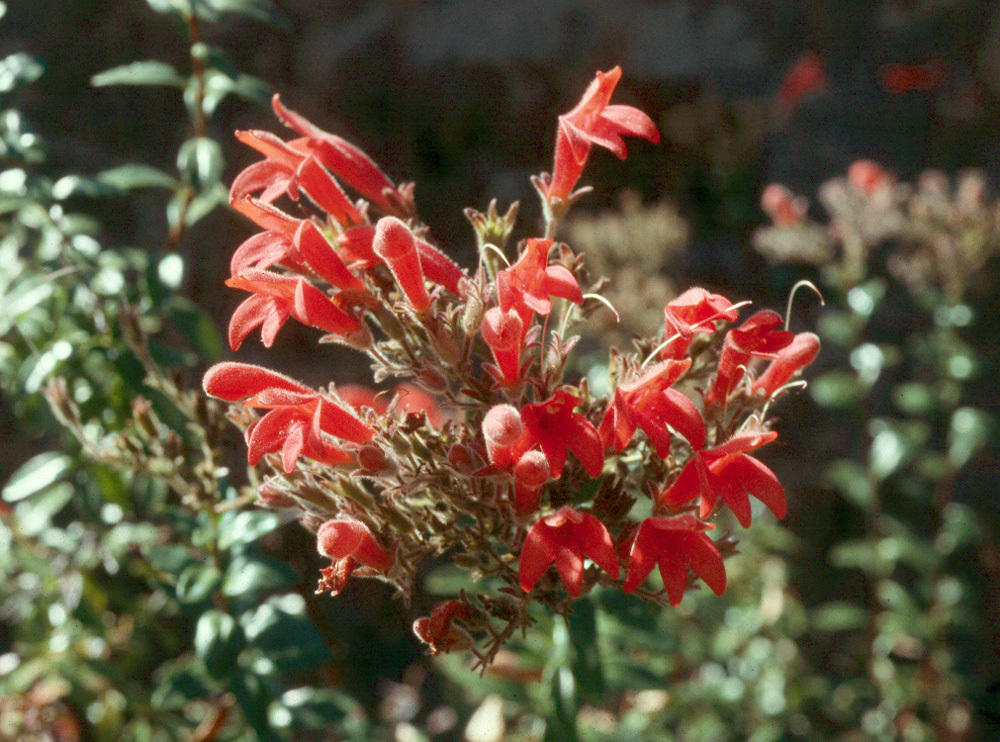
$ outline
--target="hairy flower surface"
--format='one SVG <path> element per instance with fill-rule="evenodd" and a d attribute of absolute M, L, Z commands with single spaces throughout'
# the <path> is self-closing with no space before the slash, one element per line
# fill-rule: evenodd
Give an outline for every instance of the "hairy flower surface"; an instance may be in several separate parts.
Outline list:
<path fill-rule="evenodd" d="M 726 586 L 726 575 L 721 553 L 704 531 L 715 527 L 688 515 L 670 518 L 648 518 L 642 522 L 632 538 L 629 550 L 629 560 L 623 590 L 627 593 L 633 592 L 646 578 L 654 568 L 658 567 L 671 604 L 676 605 L 680 603 L 687 584 L 687 567 L 691 568 L 717 595 L 722 595 Z"/>
<path fill-rule="evenodd" d="M 591 145 L 595 144 L 609 150 L 623 160 L 628 153 L 621 135 L 640 136 L 655 144 L 660 141 L 660 134 L 652 120 L 643 112 L 634 107 L 622 105 L 610 105 L 610 99 L 621 77 L 621 67 L 615 67 L 607 72 L 599 72 L 575 108 L 559 118 L 554 165 L 551 180 L 544 191 L 550 203 L 556 200 L 568 203 L 589 157 Z"/>
<path fill-rule="evenodd" d="M 612 540 L 605 526 L 593 515 L 579 512 L 568 506 L 564 506 L 554 513 L 538 520 L 528 532 L 521 555 L 519 576 L 522 589 L 529 593 L 550 565 L 555 564 L 562 580 L 571 596 L 578 597 L 581 593 L 584 571 L 584 559 L 588 558 L 614 578 L 618 577 L 620 569 Z"/>

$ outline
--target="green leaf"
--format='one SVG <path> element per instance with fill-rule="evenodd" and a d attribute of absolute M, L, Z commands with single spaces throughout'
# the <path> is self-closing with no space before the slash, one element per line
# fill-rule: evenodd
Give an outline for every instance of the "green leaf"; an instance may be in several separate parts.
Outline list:
<path fill-rule="evenodd" d="M 237 669 L 236 658 L 245 643 L 242 630 L 232 616 L 216 610 L 210 610 L 201 615 L 196 626 L 194 645 L 196 654 L 204 663 L 209 675 L 216 678 L 225 677 Z"/>
<path fill-rule="evenodd" d="M 310 687 L 301 687 L 286 691 L 281 697 L 280 702 L 281 706 L 289 711 L 293 726 L 309 730 L 330 730 L 333 725 L 342 725 L 346 720 L 358 724 L 364 724 L 364 711 L 358 703 L 344 693 L 329 689 L 318 689 Z"/>
<path fill-rule="evenodd" d="M 233 559 L 228 568 L 223 582 L 222 591 L 228 597 L 244 597 L 289 587 L 299 581 L 297 573 L 282 562 L 269 557 L 240 555 Z"/>
<path fill-rule="evenodd" d="M 35 494 L 57 482 L 69 472 L 72 464 L 72 459 L 67 455 L 56 452 L 45 452 L 34 457 L 20 467 L 11 477 L 3 488 L 2 497 L 6 502 L 15 502 Z"/>
<path fill-rule="evenodd" d="M 222 148 L 215 140 L 205 137 L 197 137 L 185 141 L 179 149 L 177 159 L 177 166 L 184 183 L 199 193 L 209 191 L 220 182 L 224 162 Z"/>
<path fill-rule="evenodd" d="M 270 599 L 254 609 L 243 614 L 240 620 L 250 646 L 262 652 L 264 657 L 281 673 L 293 673 L 305 671 L 329 660 L 330 652 L 325 640 L 303 614 L 304 604 L 300 596 L 293 594 Z"/>
<path fill-rule="evenodd" d="M 925 416 L 934 410 L 938 403 L 936 394 L 929 385 L 917 382 L 908 382 L 895 385 L 892 389 L 892 398 L 896 407 L 906 414 L 917 416 Z"/>
<path fill-rule="evenodd" d="M 213 565 L 201 563 L 195 563 L 187 566 L 179 576 L 176 587 L 177 599 L 182 603 L 192 604 L 206 601 L 218 587 L 221 581 L 221 572 Z"/>
<path fill-rule="evenodd" d="M 25 53 L 14 53 L 0 61 L 0 93 L 9 93 L 22 86 L 34 82 L 44 74 L 44 67 L 33 57 Z"/>
<path fill-rule="evenodd" d="M 877 494 L 876 487 L 869 477 L 868 472 L 858 463 L 849 459 L 842 459 L 833 462 L 823 472 L 826 480 L 843 496 L 864 511 L 869 512 L 875 507 Z"/>
<path fill-rule="evenodd" d="M 869 432 L 872 436 L 869 452 L 869 466 L 872 476 L 881 481 L 914 458 L 930 434 L 929 424 L 921 420 L 896 420 L 877 418 L 869 422 Z"/>
<path fill-rule="evenodd" d="M 269 703 L 273 700 L 267 688 L 259 678 L 251 674 L 245 672 L 234 676 L 228 686 L 234 697 L 246 722 L 253 730 L 257 737 L 258 742 L 277 742 L 281 739 L 270 725 L 268 714 Z"/>
<path fill-rule="evenodd" d="M 180 183 L 176 178 L 153 167 L 141 164 L 129 164 L 100 172 L 94 177 L 98 182 L 122 192 L 128 192 L 135 189 L 144 188 L 157 188 L 176 189 Z"/>
<path fill-rule="evenodd" d="M 205 0 L 206 4 L 216 11 L 222 13 L 241 14 L 272 25 L 284 28 L 291 27 L 287 17 L 269 0 Z"/>
<path fill-rule="evenodd" d="M 235 545 L 241 545 L 248 544 L 273 531 L 281 525 L 281 519 L 276 513 L 263 511 L 245 511 L 239 512 L 229 511 L 223 515 L 219 523 L 219 547 L 224 550 L 229 550 Z"/>
<path fill-rule="evenodd" d="M 186 78 L 182 76 L 171 66 L 161 61 L 151 60 L 147 61 L 139 61 L 106 70 L 93 76 L 90 83 L 96 87 L 116 85 L 161 85 L 182 88 L 187 84 Z"/>
<path fill-rule="evenodd" d="M 956 409 L 951 418 L 948 436 L 948 458 L 951 464 L 957 469 L 965 465 L 975 453 L 987 443 L 992 423 L 991 417 L 981 410 L 968 406 Z"/>
<path fill-rule="evenodd" d="M 173 323 L 183 335 L 202 361 L 210 361 L 220 358 L 225 347 L 221 332 L 210 315 L 185 297 L 179 295 L 175 295 L 170 298 L 169 306 Z"/>
<path fill-rule="evenodd" d="M 823 632 L 833 632 L 860 629 L 864 624 L 868 615 L 865 610 L 851 603 L 844 601 L 834 601 L 816 607 L 811 614 L 811 622 L 815 630 Z"/>
<path fill-rule="evenodd" d="M 15 519 L 22 534 L 29 537 L 36 536 L 50 526 L 52 518 L 69 503 L 75 493 L 74 487 L 68 482 L 60 482 L 36 494 L 31 498 L 18 503 L 14 512 Z"/>
<path fill-rule="evenodd" d="M 854 403 L 862 396 L 862 390 L 857 378 L 853 375 L 844 371 L 834 370 L 818 376 L 811 381 L 808 388 L 812 397 L 817 404 L 826 407 L 845 407 Z"/>

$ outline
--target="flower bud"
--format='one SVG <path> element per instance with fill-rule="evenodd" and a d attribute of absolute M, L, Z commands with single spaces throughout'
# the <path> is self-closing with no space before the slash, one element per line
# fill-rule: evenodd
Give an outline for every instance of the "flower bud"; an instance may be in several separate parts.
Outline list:
<path fill-rule="evenodd" d="M 510 460 L 510 447 L 522 437 L 524 429 L 519 411 L 510 404 L 501 404 L 493 407 L 489 410 L 483 420 L 482 427 L 484 437 L 490 462 L 497 466 L 505 466 Z"/>
<path fill-rule="evenodd" d="M 543 453 L 536 450 L 524 452 L 514 467 L 515 487 L 514 507 L 518 515 L 526 515 L 536 509 L 539 503 L 541 487 L 550 479 L 550 467 L 547 459 Z"/>
<path fill-rule="evenodd" d="M 383 217 L 376 225 L 372 248 L 375 254 L 385 261 L 411 306 L 418 312 L 424 312 L 429 308 L 431 300 L 424 284 L 424 278 L 414 236 L 402 221 L 394 217 Z"/>

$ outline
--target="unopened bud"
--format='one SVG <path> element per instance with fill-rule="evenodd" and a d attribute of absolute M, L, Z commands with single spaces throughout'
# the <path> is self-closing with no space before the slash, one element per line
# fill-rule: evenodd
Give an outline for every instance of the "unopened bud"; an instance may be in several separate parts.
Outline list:
<path fill-rule="evenodd" d="M 468 291 L 465 296 L 466 301 L 461 320 L 461 327 L 466 336 L 471 336 L 477 333 L 482 323 L 485 307 L 480 295 L 474 291 Z"/>
<path fill-rule="evenodd" d="M 483 420 L 482 427 L 484 437 L 490 462 L 497 466 L 505 466 L 510 460 L 510 447 L 520 439 L 524 431 L 523 424 L 518 410 L 510 404 L 501 404 L 493 407 L 489 410 Z"/>
<path fill-rule="evenodd" d="M 388 466 L 388 460 L 384 453 L 379 447 L 369 444 L 365 444 L 358 452 L 358 461 L 361 468 L 370 473 L 376 474 L 385 470 Z"/>

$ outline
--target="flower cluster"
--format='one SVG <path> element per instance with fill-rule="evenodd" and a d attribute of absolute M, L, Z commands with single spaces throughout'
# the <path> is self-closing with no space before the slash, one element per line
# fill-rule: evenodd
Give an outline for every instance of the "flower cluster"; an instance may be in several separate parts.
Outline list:
<path fill-rule="evenodd" d="M 370 357 L 376 383 L 399 379 L 386 393 L 336 384 L 316 391 L 269 369 L 236 362 L 216 364 L 204 377 L 206 393 L 234 404 L 231 417 L 245 431 L 251 465 L 260 462 L 273 473 L 260 491 L 261 505 L 298 507 L 331 566 L 323 571 L 319 589 L 337 594 L 354 575 L 386 580 L 408 600 L 421 568 L 440 556 L 476 576 L 480 594 L 455 596 L 415 623 L 415 632 L 435 652 L 474 647 L 485 638 L 487 661 L 514 631 L 531 623 L 532 600 L 559 611 L 596 586 L 615 587 L 654 602 L 677 604 L 699 577 L 718 595 L 727 586 L 723 557 L 733 551 L 734 540 L 710 538 L 724 507 L 749 526 L 752 495 L 780 518 L 786 512 L 785 494 L 774 473 L 750 454 L 776 437 L 764 417 L 770 403 L 818 352 L 816 335 L 787 332 L 779 315 L 765 309 L 739 321 L 740 304 L 696 287 L 665 304 L 662 332 L 637 342 L 635 352 L 613 351 L 608 366 L 613 389 L 604 397 L 593 393 L 586 379 L 569 381 L 575 329 L 592 314 L 612 307 L 587 284 L 580 256 L 554 238 L 558 221 L 583 190 L 574 190 L 594 144 L 625 156 L 622 134 L 659 140 L 651 119 L 634 107 L 608 104 L 621 70 L 599 73 L 579 104 L 559 120 L 553 173 L 534 178 L 546 213 L 545 233 L 522 241 L 514 258 L 506 253 L 516 211 L 469 212 L 480 249 L 479 266 L 467 273 L 438 248 L 415 212 L 411 186 L 394 185 L 362 151 L 313 125 L 274 99 L 276 115 L 300 136 L 286 142 L 267 132 L 238 132 L 239 138 L 266 156 L 237 177 L 230 194 L 235 207 L 265 230 L 237 248 L 228 285 L 252 294 L 233 314 L 229 336 L 234 351 L 257 326 L 266 346 L 289 317 L 326 333 L 319 341 L 338 342 Z M 663 586 L 647 579 L 657 567 Z"/>
<path fill-rule="evenodd" d="M 955 300 L 962 297 L 976 273 L 1000 250 L 1000 214 L 995 203 L 987 203 L 984 177 L 978 170 L 961 172 L 953 185 L 943 172 L 931 170 L 922 173 L 915 185 L 898 182 L 894 175 L 873 161 L 861 160 L 851 164 L 844 175 L 824 182 L 817 197 L 829 217 L 826 225 L 809 219 L 807 198 L 794 196 L 786 187 L 775 183 L 764 188 L 760 203 L 773 225 L 759 229 L 754 238 L 755 247 L 772 262 L 800 262 L 821 266 L 831 283 L 853 286 L 866 277 L 870 258 L 885 244 L 891 248 L 886 257 L 887 270 L 916 295 L 933 285 Z"/>

